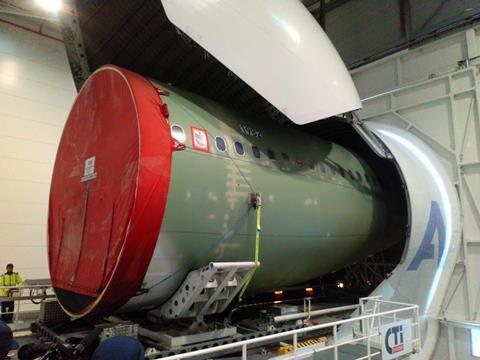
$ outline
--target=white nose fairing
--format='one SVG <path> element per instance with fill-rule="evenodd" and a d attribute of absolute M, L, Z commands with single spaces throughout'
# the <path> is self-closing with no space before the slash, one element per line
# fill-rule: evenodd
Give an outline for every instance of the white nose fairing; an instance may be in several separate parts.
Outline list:
<path fill-rule="evenodd" d="M 340 56 L 318 23 L 299 0 L 162 0 L 168 19 L 175 25 L 249 85 L 296 124 L 304 124 L 361 108 L 359 96 L 351 78 Z"/>
<path fill-rule="evenodd" d="M 392 154 L 405 182 L 409 206 L 409 232 L 403 257 L 390 276 L 377 287 L 371 296 L 379 295 L 386 300 L 420 305 L 421 320 L 422 358 L 429 358 L 435 349 L 438 336 L 439 320 L 451 277 L 454 270 L 461 244 L 462 230 L 459 201 L 456 190 L 449 178 L 446 169 L 429 146 L 414 135 L 400 128 L 388 125 L 388 117 L 384 116 L 365 124 L 382 141 Z M 352 327 L 348 325 L 341 328 L 339 338 L 351 338 Z"/>

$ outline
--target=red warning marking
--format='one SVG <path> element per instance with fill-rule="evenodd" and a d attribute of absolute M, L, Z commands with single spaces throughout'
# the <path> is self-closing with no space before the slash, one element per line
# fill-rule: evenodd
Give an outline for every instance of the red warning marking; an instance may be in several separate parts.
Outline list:
<path fill-rule="evenodd" d="M 208 134 L 206 129 L 199 128 L 194 126 L 190 126 L 190 129 L 192 141 L 192 145 L 193 149 L 208 153 L 210 152 L 210 147 L 208 138 Z"/>

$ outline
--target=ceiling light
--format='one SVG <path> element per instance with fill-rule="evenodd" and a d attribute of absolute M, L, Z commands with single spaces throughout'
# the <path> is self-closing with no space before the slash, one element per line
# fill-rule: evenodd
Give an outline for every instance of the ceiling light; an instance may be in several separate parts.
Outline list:
<path fill-rule="evenodd" d="M 62 1 L 60 0 L 35 0 L 36 4 L 46 11 L 49 12 L 54 13 L 58 13 L 62 6 Z"/>

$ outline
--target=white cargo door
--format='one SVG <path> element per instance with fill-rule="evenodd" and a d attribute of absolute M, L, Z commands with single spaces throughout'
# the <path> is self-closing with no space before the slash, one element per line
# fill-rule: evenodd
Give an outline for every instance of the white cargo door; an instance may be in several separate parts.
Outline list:
<path fill-rule="evenodd" d="M 299 0 L 162 0 L 167 16 L 171 22 L 205 49 L 295 123 L 304 124 L 361 108 L 358 93 L 343 62 L 327 36 L 314 18 Z"/>

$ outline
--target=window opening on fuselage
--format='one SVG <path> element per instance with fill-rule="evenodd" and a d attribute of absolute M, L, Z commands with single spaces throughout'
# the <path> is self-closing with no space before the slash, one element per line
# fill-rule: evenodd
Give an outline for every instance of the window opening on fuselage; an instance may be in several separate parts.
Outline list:
<path fill-rule="evenodd" d="M 244 154 L 244 150 L 243 145 L 239 142 L 237 141 L 233 144 L 235 144 L 235 149 L 237 154 L 241 156 L 245 155 Z"/>
<path fill-rule="evenodd" d="M 224 139 L 222 137 L 218 136 L 215 138 L 215 142 L 217 150 L 222 151 L 220 152 L 225 152 L 227 147 L 226 148 L 226 143 Z"/>
<path fill-rule="evenodd" d="M 329 167 L 332 173 L 332 175 L 335 175 L 333 176 L 337 175 L 337 167 L 333 164 L 328 164 Z"/>
<path fill-rule="evenodd" d="M 174 124 L 174 125 L 171 126 L 171 136 L 176 140 L 181 143 L 185 143 L 186 138 L 185 133 L 182 127 Z"/>
<path fill-rule="evenodd" d="M 276 158 L 274 151 L 273 151 L 269 149 L 267 151 L 268 158 L 273 161 L 277 159 Z"/>
<path fill-rule="evenodd" d="M 347 170 L 347 172 L 351 180 L 355 180 L 355 178 L 352 171 L 351 170 Z"/>
<path fill-rule="evenodd" d="M 255 158 L 259 159 L 261 158 L 261 154 L 259 148 L 257 146 L 253 145 L 252 148 L 252 152 Z"/>
<path fill-rule="evenodd" d="M 318 163 L 322 173 L 325 173 L 326 171 L 325 164 L 321 161 L 318 162 Z"/>

